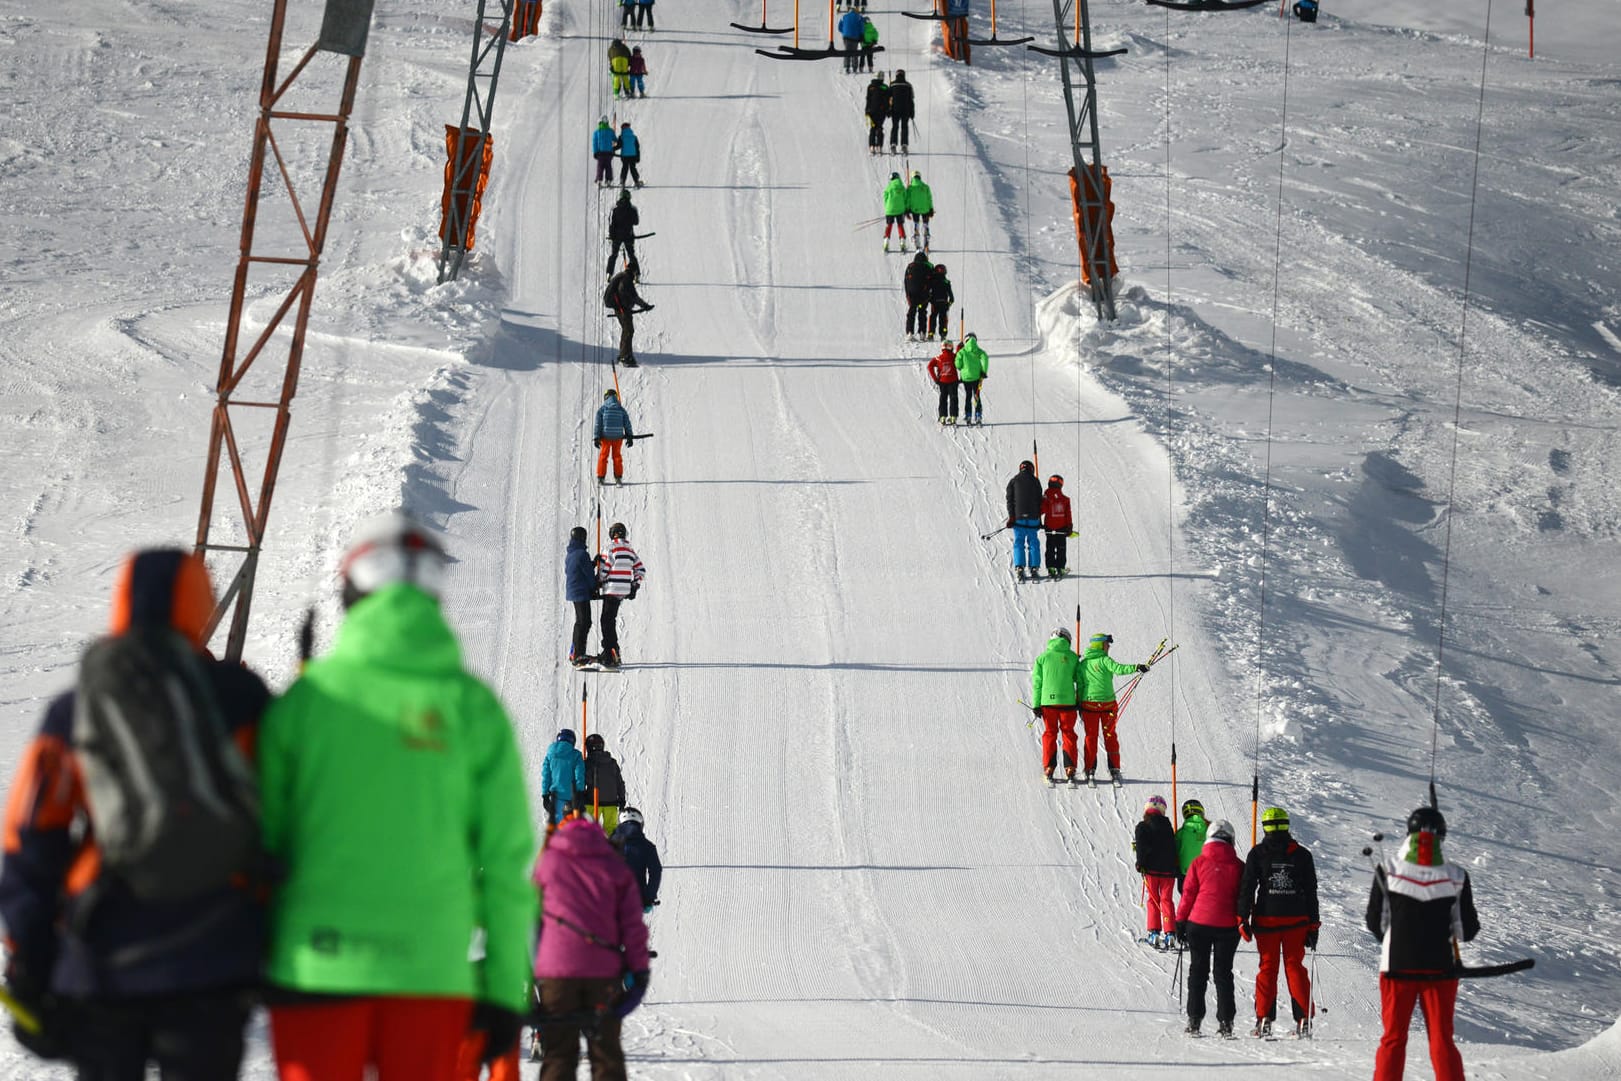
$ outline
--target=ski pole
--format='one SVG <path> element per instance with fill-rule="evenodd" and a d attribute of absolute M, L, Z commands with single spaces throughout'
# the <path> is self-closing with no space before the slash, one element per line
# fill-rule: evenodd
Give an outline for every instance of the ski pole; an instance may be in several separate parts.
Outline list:
<path fill-rule="evenodd" d="M 31 1010 L 22 1004 L 14 995 L 4 988 L 0 988 L 0 1005 L 12 1015 L 18 1027 L 32 1035 L 38 1035 L 42 1030 L 43 1026 L 38 1016 Z"/>
<path fill-rule="evenodd" d="M 1009 527 L 1005 526 L 988 533 L 980 535 L 982 540 L 989 540 L 1000 533 L 1006 531 Z"/>

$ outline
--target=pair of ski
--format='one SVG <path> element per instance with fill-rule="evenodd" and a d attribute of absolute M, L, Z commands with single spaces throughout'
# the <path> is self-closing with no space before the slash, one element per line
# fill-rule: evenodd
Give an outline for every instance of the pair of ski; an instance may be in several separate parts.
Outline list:
<path fill-rule="evenodd" d="M 1096 789 L 1098 785 L 1094 775 L 1085 775 L 1078 773 L 1067 778 L 1065 782 L 1069 787 L 1078 788 L 1084 783 L 1089 788 Z M 1044 774 L 1042 783 L 1049 788 L 1057 788 L 1060 782 L 1051 775 Z M 1112 784 L 1117 789 L 1124 789 L 1123 778 L 1116 776 L 1111 776 Z"/>
<path fill-rule="evenodd" d="M 611 673 L 623 671 L 623 664 L 611 665 L 602 665 L 600 655 L 586 655 L 570 662 L 571 666 L 575 671 L 600 672 L 606 672 Z"/>

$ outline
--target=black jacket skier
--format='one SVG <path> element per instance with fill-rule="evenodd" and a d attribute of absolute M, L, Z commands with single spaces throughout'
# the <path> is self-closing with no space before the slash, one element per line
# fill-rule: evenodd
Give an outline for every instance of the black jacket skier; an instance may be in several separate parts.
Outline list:
<path fill-rule="evenodd" d="M 1375 872 L 1366 915 L 1368 930 L 1383 942 L 1381 972 L 1393 976 L 1408 972 L 1445 973 L 1457 967 L 1453 941 L 1471 941 L 1481 929 L 1467 872 L 1442 860 L 1439 837 L 1414 830 L 1396 854 L 1387 857 Z"/>
<path fill-rule="evenodd" d="M 924 252 L 919 251 L 907 266 L 903 278 L 903 288 L 907 305 L 906 324 L 906 334 L 923 333 L 928 329 L 928 310 L 931 279 L 933 268 Z"/>
<path fill-rule="evenodd" d="M 1135 828 L 1134 846 L 1136 869 L 1139 873 L 1175 877 L 1180 869 L 1178 849 L 1175 832 L 1166 816 L 1160 813 L 1145 815 Z"/>
<path fill-rule="evenodd" d="M 612 310 L 620 324 L 621 332 L 619 351 L 616 359 L 627 366 L 636 366 L 638 362 L 634 356 L 633 341 L 634 330 L 633 315 L 638 312 L 651 310 L 653 306 L 647 303 L 637 292 L 632 270 L 624 269 L 613 275 L 608 284 L 604 297 L 605 306 Z"/>
<path fill-rule="evenodd" d="M 1314 927 L 1320 922 L 1317 881 L 1313 859 L 1309 851 L 1292 838 L 1287 830 L 1266 833 L 1261 842 L 1250 850 L 1246 859 L 1238 905 L 1238 916 L 1247 924 L 1299 924 Z"/>
<path fill-rule="evenodd" d="M 639 213 L 632 203 L 629 191 L 622 191 L 611 214 L 608 234 L 611 245 L 606 274 L 613 276 L 619 252 L 622 246 L 626 254 L 632 278 L 639 278 L 639 265 L 635 251 L 635 230 L 639 222 Z"/>
<path fill-rule="evenodd" d="M 656 903 L 662 876 L 662 866 L 656 846 L 645 835 L 638 813 L 637 818 L 622 821 L 611 838 L 611 843 L 620 850 L 636 879 L 640 890 L 644 909 L 649 908 Z M 634 813 L 630 808 L 625 813 Z"/>
<path fill-rule="evenodd" d="M 585 759 L 585 791 L 597 805 L 607 807 L 623 807 L 625 802 L 625 789 L 622 775 L 619 765 L 605 746 L 605 742 L 600 734 L 591 734 L 586 741 L 587 753 Z"/>
<path fill-rule="evenodd" d="M 904 70 L 896 70 L 889 94 L 889 111 L 892 119 L 890 137 L 891 151 L 895 149 L 897 143 L 904 149 L 909 143 L 909 127 L 914 115 L 914 98 L 913 87 L 906 80 Z"/>
<path fill-rule="evenodd" d="M 890 89 L 884 82 L 881 75 L 877 75 L 869 83 L 866 90 L 865 112 L 869 123 L 869 152 L 876 154 L 881 152 L 884 124 L 890 110 Z"/>
<path fill-rule="evenodd" d="M 1018 473 L 1009 481 L 1006 491 L 1006 500 L 1010 526 L 1016 521 L 1025 520 L 1039 523 L 1043 493 L 1041 484 L 1035 475 L 1033 463 L 1027 460 L 1021 463 Z"/>

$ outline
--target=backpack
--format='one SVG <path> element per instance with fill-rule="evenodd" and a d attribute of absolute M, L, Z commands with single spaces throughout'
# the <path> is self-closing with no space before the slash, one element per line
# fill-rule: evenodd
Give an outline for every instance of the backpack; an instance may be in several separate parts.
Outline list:
<path fill-rule="evenodd" d="M 260 851 L 259 793 L 255 773 L 231 735 L 204 661 L 180 634 L 168 628 L 141 628 L 93 643 L 82 658 L 75 697 L 74 740 L 104 874 L 125 884 L 138 900 L 163 902 L 193 898 L 227 886 L 255 869 Z"/>

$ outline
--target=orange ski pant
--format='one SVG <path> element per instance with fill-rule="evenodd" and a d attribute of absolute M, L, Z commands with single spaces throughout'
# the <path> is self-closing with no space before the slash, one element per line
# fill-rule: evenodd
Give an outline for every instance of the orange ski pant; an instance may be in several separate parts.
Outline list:
<path fill-rule="evenodd" d="M 622 439 L 602 439 L 597 461 L 596 474 L 599 479 L 605 478 L 609 459 L 611 454 L 615 478 L 621 478 L 624 472 L 622 456 Z"/>
<path fill-rule="evenodd" d="M 1254 929 L 1260 963 L 1255 986 L 1255 1001 L 1256 1017 L 1275 1020 L 1280 958 L 1291 997 L 1292 1018 L 1297 1021 L 1307 1018 L 1311 1003 L 1309 977 L 1304 961 L 1305 941 L 1310 929 L 1303 927 L 1295 927 L 1284 931 L 1270 932 L 1259 923 Z M 1300 922 L 1291 918 L 1288 922 Z"/>
<path fill-rule="evenodd" d="M 1404 1074 L 1407 1039 L 1415 1002 L 1423 1013 L 1428 1031 L 1432 1065 L 1436 1081 L 1464 1081 L 1463 1064 L 1453 1038 L 1453 1023 L 1458 984 L 1457 979 L 1430 981 L 1393 979 L 1381 973 L 1380 992 L 1383 1021 L 1383 1034 L 1376 1051 L 1374 1081 L 1401 1081 Z"/>
<path fill-rule="evenodd" d="M 1057 706 L 1042 706 L 1042 716 L 1044 728 L 1041 740 L 1043 770 L 1050 774 L 1055 768 L 1060 731 L 1062 734 L 1062 744 L 1065 771 L 1073 771 L 1077 758 L 1077 739 L 1075 729 L 1077 714 L 1075 707 Z"/>
<path fill-rule="evenodd" d="M 380 1081 L 441 1081 L 455 1076 L 459 1046 L 468 1027 L 472 1006 L 470 999 L 399 996 L 363 996 L 304 1004 L 276 1005 L 270 1008 L 272 1045 L 280 1081 L 361 1081 L 364 1075 Z M 367 1065 L 375 1067 L 375 1073 L 367 1074 Z"/>
<path fill-rule="evenodd" d="M 1117 702 L 1082 702 L 1080 706 L 1085 735 L 1084 740 L 1084 770 L 1089 773 L 1095 771 L 1097 760 L 1097 744 L 1099 731 L 1101 728 L 1108 766 L 1111 770 L 1120 768 L 1120 756 L 1117 732 Z"/>

